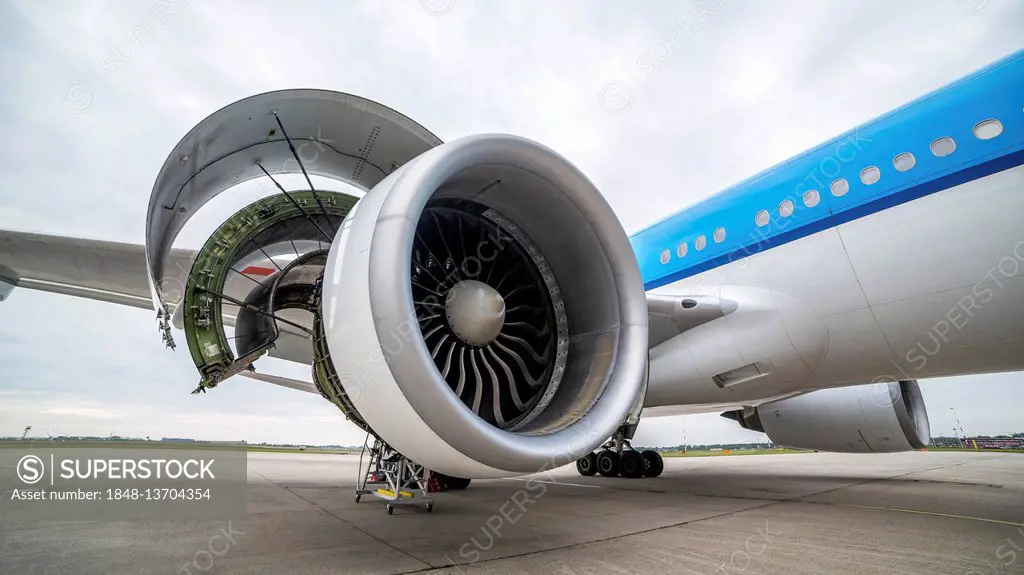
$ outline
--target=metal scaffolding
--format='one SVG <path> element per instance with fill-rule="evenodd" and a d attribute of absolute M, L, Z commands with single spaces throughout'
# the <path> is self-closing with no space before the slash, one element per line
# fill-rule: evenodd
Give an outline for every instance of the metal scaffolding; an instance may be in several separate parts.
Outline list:
<path fill-rule="evenodd" d="M 408 459 L 392 448 L 379 438 L 373 435 L 372 447 L 369 443 L 370 435 L 368 434 L 363 446 L 360 458 L 355 501 L 359 503 L 363 495 L 371 495 L 387 501 L 387 514 L 392 515 L 395 505 L 423 505 L 428 513 L 433 510 L 433 498 L 428 495 L 431 491 L 431 473 L 427 468 Z M 369 454 L 369 464 L 363 474 L 363 458 Z"/>

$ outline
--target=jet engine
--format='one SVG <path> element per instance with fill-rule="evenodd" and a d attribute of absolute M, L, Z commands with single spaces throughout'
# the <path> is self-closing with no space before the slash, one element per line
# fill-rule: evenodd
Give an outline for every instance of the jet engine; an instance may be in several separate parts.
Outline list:
<path fill-rule="evenodd" d="M 147 251 L 156 307 L 169 338 L 168 317 L 183 327 L 205 391 L 267 354 L 301 360 L 280 350 L 306 340 L 316 388 L 356 424 L 384 440 L 403 455 L 441 473 L 461 477 L 493 477 L 535 472 L 575 461 L 612 435 L 638 405 L 645 389 L 648 353 L 648 316 L 640 272 L 621 224 L 595 186 L 565 159 L 538 143 L 508 135 L 477 135 L 445 143 L 394 110 L 353 96 L 316 89 L 266 93 L 233 104 L 208 117 L 179 143 L 160 172 L 150 204 Z M 209 199 L 241 181 L 269 177 L 282 192 L 248 206 L 223 224 L 197 255 L 179 306 L 165 297 L 165 265 L 170 244 L 189 216 Z M 325 176 L 363 190 L 363 197 L 316 189 L 308 175 Z M 274 177 L 277 173 L 303 173 L 309 189 L 288 191 Z M 242 278 L 252 266 L 265 268 L 266 277 Z M 290 249 L 295 257 L 283 264 L 278 256 Z M 222 328 L 233 321 L 235 336 L 227 337 Z"/>
<path fill-rule="evenodd" d="M 875 452 L 900 452 L 925 448 L 931 439 L 926 407 L 916 379 L 819 390 L 793 397 L 762 404 L 756 407 L 722 413 L 723 417 L 735 420 L 746 429 L 766 433 L 773 443 L 789 447 L 834 452 L 860 453 Z"/>

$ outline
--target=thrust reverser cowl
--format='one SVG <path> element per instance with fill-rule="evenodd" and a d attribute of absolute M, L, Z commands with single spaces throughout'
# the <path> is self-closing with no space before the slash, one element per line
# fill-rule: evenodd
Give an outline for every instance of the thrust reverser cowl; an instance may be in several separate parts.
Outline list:
<path fill-rule="evenodd" d="M 282 305 L 260 311 L 276 314 L 269 331 L 245 316 L 232 339 L 223 330 L 233 324 L 243 303 L 256 296 L 251 290 L 267 288 L 277 279 L 264 274 L 282 270 L 290 256 L 299 257 L 330 246 L 337 228 L 357 198 L 349 194 L 307 188 L 271 195 L 247 206 L 222 223 L 197 254 L 189 269 L 167 259 L 176 236 L 193 215 L 207 202 L 232 187 L 255 178 L 263 179 L 261 190 L 277 192 L 281 184 L 272 178 L 279 174 L 306 174 L 325 177 L 367 191 L 403 164 L 442 142 L 425 128 L 386 106 L 352 95 L 323 90 L 282 90 L 249 97 L 219 109 L 194 127 L 172 150 L 158 175 L 149 202 L 146 232 L 146 256 L 150 285 L 165 341 L 174 348 L 171 325 L 181 328 L 201 378 L 199 392 L 251 366 L 252 361 L 266 353 L 289 360 L 309 363 L 313 360 L 310 317 L 304 307 L 276 298 Z M 268 291 L 252 311 L 274 299 Z M 232 341 L 243 344 L 239 353 L 232 349 Z M 172 262 L 183 269 L 167 271 Z"/>
<path fill-rule="evenodd" d="M 647 309 L 640 274 L 625 233 L 611 209 L 590 182 L 563 158 L 534 142 L 506 135 L 483 135 L 450 142 L 425 153 L 381 182 L 351 211 L 330 250 L 324 281 L 322 309 L 333 365 L 360 414 L 377 434 L 406 456 L 447 474 L 464 477 L 506 476 L 568 464 L 606 440 L 625 419 L 645 381 L 648 337 Z M 473 282 L 484 283 L 498 293 L 505 308 L 501 326 L 495 330 L 495 295 Z M 452 289 L 475 290 L 476 296 L 447 297 Z"/>
<path fill-rule="evenodd" d="M 263 93 L 232 103 L 211 114 L 188 132 L 167 157 L 156 180 L 150 197 L 146 225 L 146 258 L 156 309 L 165 311 L 176 302 L 166 296 L 182 294 L 164 280 L 167 256 L 177 235 L 193 215 L 210 200 L 235 185 L 270 174 L 299 174 L 304 169 L 308 174 L 330 178 L 367 191 L 395 169 L 442 142 L 434 134 L 404 115 L 384 105 L 352 95 L 325 90 L 297 89 Z M 274 190 L 268 180 L 266 190 Z"/>

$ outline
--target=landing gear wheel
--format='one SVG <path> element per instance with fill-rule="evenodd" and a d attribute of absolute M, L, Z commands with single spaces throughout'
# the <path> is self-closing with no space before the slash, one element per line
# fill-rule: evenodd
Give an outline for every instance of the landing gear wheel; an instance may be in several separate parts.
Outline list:
<path fill-rule="evenodd" d="M 619 475 L 620 465 L 620 458 L 618 454 L 613 451 L 605 450 L 599 453 L 596 458 L 597 470 L 602 476 L 609 477 L 614 477 Z"/>
<path fill-rule="evenodd" d="M 430 503 L 426 505 L 426 511 L 429 513 L 431 513 L 433 509 L 433 503 Z"/>
<path fill-rule="evenodd" d="M 594 476 L 597 472 L 597 455 L 594 453 L 590 453 L 576 461 L 576 466 L 578 473 L 582 476 Z"/>
<path fill-rule="evenodd" d="M 623 451 L 620 458 L 620 467 L 621 475 L 626 478 L 640 478 L 644 476 L 647 467 L 647 463 L 643 455 L 636 451 L 628 450 L 630 451 Z"/>
<path fill-rule="evenodd" d="M 650 450 L 646 450 L 640 453 L 645 461 L 646 459 L 646 468 L 643 474 L 647 477 L 657 477 L 661 475 L 664 468 L 664 464 L 662 456 L 656 451 Z"/>
<path fill-rule="evenodd" d="M 441 480 L 442 486 L 444 490 L 465 490 L 470 484 L 472 479 L 461 478 L 443 475 Z"/>
<path fill-rule="evenodd" d="M 394 510 L 394 507 L 390 504 L 388 504 L 386 509 L 388 515 L 392 515 Z"/>
<path fill-rule="evenodd" d="M 358 503 L 360 502 L 361 498 L 361 494 L 357 494 L 355 497 L 355 502 Z"/>

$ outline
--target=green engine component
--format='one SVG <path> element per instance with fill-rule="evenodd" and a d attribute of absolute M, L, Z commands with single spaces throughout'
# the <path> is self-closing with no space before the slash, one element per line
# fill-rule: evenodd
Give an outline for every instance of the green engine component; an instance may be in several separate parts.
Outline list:
<path fill-rule="evenodd" d="M 262 199 L 240 210 L 223 223 L 211 236 L 197 255 L 191 270 L 182 303 L 184 307 L 183 324 L 189 350 L 201 377 L 199 386 L 194 393 L 214 387 L 221 381 L 245 369 L 251 369 L 251 364 L 273 346 L 272 341 L 240 358 L 235 358 L 224 329 L 223 304 L 225 283 L 234 265 L 244 257 L 263 247 L 259 240 L 273 236 L 273 231 L 297 224 L 308 231 L 311 227 L 307 221 L 313 218 L 319 219 L 321 229 L 328 230 L 328 216 L 335 229 L 359 199 L 337 192 L 318 191 L 315 196 L 311 191 L 296 191 L 287 195 L 279 194 Z M 294 236 L 286 239 L 327 239 L 320 237 L 298 238 Z M 317 195 L 323 208 L 317 203 Z"/>

